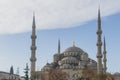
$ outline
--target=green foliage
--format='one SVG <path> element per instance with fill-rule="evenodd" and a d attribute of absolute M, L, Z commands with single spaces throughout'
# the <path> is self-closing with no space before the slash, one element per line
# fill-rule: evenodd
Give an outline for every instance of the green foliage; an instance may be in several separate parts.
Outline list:
<path fill-rule="evenodd" d="M 59 69 L 53 69 L 55 70 L 51 70 L 49 74 L 49 80 L 67 80 L 67 76 L 68 76 L 66 73 Z"/>
<path fill-rule="evenodd" d="M 81 76 L 81 77 L 76 80 L 113 80 L 113 75 L 109 73 L 103 74 L 97 74 L 97 71 L 87 68 L 86 67 L 83 71 L 82 69 Z"/>

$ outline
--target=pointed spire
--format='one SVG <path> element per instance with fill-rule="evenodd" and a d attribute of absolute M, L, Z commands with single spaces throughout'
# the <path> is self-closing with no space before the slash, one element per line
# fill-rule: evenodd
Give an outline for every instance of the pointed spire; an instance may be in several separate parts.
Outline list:
<path fill-rule="evenodd" d="M 99 5 L 98 14 L 98 28 L 101 29 L 101 18 L 100 11 L 100 7 Z"/>
<path fill-rule="evenodd" d="M 58 41 L 58 54 L 60 54 L 60 38 Z"/>
<path fill-rule="evenodd" d="M 103 53 L 103 68 L 104 72 L 103 70 L 104 74 L 106 74 L 107 67 L 106 64 L 107 60 L 106 55 L 106 43 L 105 38 L 104 36 L 104 40 Z"/>
<path fill-rule="evenodd" d="M 33 12 L 33 17 L 32 28 L 32 35 L 35 35 L 36 29 L 35 17 L 35 12 Z"/>
<path fill-rule="evenodd" d="M 32 27 L 36 27 L 35 22 L 35 12 L 33 12 L 33 20 Z"/>

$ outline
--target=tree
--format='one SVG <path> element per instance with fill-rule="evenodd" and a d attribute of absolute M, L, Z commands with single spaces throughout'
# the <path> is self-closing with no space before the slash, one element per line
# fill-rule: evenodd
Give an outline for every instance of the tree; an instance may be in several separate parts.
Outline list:
<path fill-rule="evenodd" d="M 25 72 L 25 80 L 29 80 L 28 71 L 29 71 L 28 64 L 26 64 L 26 68 L 23 70 L 25 70 L 24 74 Z"/>
<path fill-rule="evenodd" d="M 110 74 L 112 73 L 107 73 L 105 74 L 106 76 L 106 80 L 114 80 L 114 75 Z"/>
<path fill-rule="evenodd" d="M 86 68 L 82 70 L 81 73 L 81 78 L 78 80 L 83 80 L 84 79 L 89 80 L 93 80 L 97 77 L 96 72 L 96 71 L 89 68 Z"/>
<path fill-rule="evenodd" d="M 98 74 L 97 71 L 93 70 L 89 68 L 84 68 L 86 69 L 82 70 L 81 74 L 81 78 L 77 79 L 80 80 L 97 80 L 99 78 L 101 80 L 114 80 L 113 77 L 113 75 L 109 73 L 103 74 Z"/>
<path fill-rule="evenodd" d="M 55 70 L 51 70 L 49 73 L 49 80 L 67 80 L 68 78 L 68 77 L 67 73 L 64 72 L 60 69 L 53 69 Z"/>

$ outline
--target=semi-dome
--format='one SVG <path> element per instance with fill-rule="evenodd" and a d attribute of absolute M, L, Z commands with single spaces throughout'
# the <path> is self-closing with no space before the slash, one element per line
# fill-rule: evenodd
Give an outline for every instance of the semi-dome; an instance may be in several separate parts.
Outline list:
<path fill-rule="evenodd" d="M 62 59 L 62 64 L 78 64 L 78 60 L 74 57 L 66 57 Z"/>

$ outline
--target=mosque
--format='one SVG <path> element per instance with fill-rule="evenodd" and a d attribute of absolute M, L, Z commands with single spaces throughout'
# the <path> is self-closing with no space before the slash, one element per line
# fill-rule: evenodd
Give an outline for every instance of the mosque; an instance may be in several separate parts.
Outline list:
<path fill-rule="evenodd" d="M 103 46 L 103 52 L 102 49 L 102 43 L 101 36 L 102 38 L 101 22 L 100 9 L 98 9 L 98 23 L 97 21 L 98 26 L 97 26 L 98 28 L 96 33 L 97 35 L 97 44 L 96 42 L 97 49 L 95 53 L 97 53 L 96 55 L 97 61 L 94 60 L 90 58 L 89 57 L 88 53 L 87 53 L 80 48 L 75 45 L 75 43 L 70 47 L 69 47 L 62 52 L 60 50 L 60 39 L 58 42 L 58 51 L 57 53 L 53 55 L 53 62 L 49 63 L 48 63 L 44 66 L 43 67 L 40 71 L 36 71 L 35 69 L 36 67 L 36 29 L 35 20 L 35 16 L 33 16 L 32 33 L 31 38 L 32 42 L 31 47 L 31 56 L 30 60 L 31 64 L 30 70 L 31 70 L 30 74 L 31 74 L 30 76 L 31 80 L 36 80 L 34 79 L 41 80 L 47 80 L 43 77 L 49 77 L 49 71 L 53 69 L 59 69 L 68 74 L 69 76 L 68 80 L 75 80 L 79 77 L 81 76 L 80 73 L 83 70 L 87 67 L 88 68 L 92 69 L 93 71 L 97 71 L 98 74 L 103 73 L 105 74 L 107 69 L 106 62 L 107 61 L 106 56 L 106 46 L 105 39 L 104 37 Z M 46 79 L 49 80 L 49 78 Z"/>

